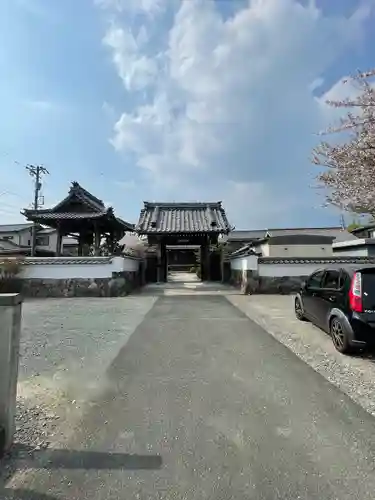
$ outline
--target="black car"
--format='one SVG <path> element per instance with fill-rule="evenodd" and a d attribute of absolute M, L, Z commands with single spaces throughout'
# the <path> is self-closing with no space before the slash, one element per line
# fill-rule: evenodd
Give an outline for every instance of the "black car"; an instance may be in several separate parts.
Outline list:
<path fill-rule="evenodd" d="M 362 349 L 369 345 L 374 343 L 375 337 L 375 266 L 366 265 L 352 266 L 348 265 L 339 269 L 326 268 L 315 271 L 302 286 L 300 291 L 295 298 L 295 313 L 298 319 L 310 321 L 330 334 L 334 345 L 340 353 L 349 353 L 357 349 Z"/>

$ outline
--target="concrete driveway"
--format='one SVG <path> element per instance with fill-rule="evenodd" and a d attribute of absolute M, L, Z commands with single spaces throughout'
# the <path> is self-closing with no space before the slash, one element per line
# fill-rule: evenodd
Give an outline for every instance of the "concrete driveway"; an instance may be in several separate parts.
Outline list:
<path fill-rule="evenodd" d="M 315 326 L 308 322 L 301 322 L 294 315 L 294 296 L 262 295 L 245 296 L 237 294 L 232 296 L 228 296 L 228 300 L 280 342 L 286 346 L 315 370 L 348 395 L 375 417 L 375 352 L 371 351 L 350 356 L 341 355 L 334 347 L 329 335 Z"/>
<path fill-rule="evenodd" d="M 17 488 L 34 493 L 30 497 L 74 500 L 93 499 L 169 499 L 173 500 L 286 499 L 372 499 L 375 486 L 375 427 L 373 418 L 232 304 L 224 295 L 160 296 L 117 354 L 102 376 L 102 389 L 87 401 L 79 421 L 66 423 L 65 434 L 52 448 L 37 455 L 25 473 L 14 477 L 2 494 L 2 498 L 15 498 Z"/>

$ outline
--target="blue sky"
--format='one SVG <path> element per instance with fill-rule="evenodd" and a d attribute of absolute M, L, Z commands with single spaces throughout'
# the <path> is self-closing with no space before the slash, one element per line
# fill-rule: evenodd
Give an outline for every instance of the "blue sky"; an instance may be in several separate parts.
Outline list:
<path fill-rule="evenodd" d="M 320 207 L 323 200 L 311 186 L 316 168 L 309 163 L 311 149 L 317 140 L 315 134 L 338 117 L 324 104 L 325 100 L 351 92 L 339 82 L 348 74 L 375 66 L 374 1 L 282 0 L 2 0 L 0 4 L 0 98 L 2 110 L 0 124 L 0 222 L 5 223 L 23 220 L 18 211 L 32 201 L 32 182 L 22 166 L 27 163 L 42 163 L 50 170 L 43 187 L 46 206 L 56 204 L 66 193 L 72 180 L 76 180 L 114 208 L 118 215 L 135 223 L 143 200 L 208 201 L 223 200 L 232 223 L 238 228 L 337 224 L 340 216 L 332 210 Z"/>

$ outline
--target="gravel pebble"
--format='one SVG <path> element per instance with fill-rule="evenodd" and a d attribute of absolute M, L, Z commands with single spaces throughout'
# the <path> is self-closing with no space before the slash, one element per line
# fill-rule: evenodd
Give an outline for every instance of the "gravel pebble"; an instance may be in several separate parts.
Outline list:
<path fill-rule="evenodd" d="M 12 451 L 0 461 L 0 487 L 17 470 L 27 467 L 39 451 L 45 450 L 62 430 L 65 420 L 69 420 L 83 402 L 90 398 L 97 391 L 103 389 L 103 375 L 118 353 L 155 302 L 155 297 L 129 296 L 130 297 L 105 299 L 101 298 L 47 299 L 26 301 L 23 303 L 16 422 L 16 429 Z"/>
<path fill-rule="evenodd" d="M 17 469 L 25 467 L 33 460 L 35 452 L 47 449 L 56 428 L 60 416 L 52 412 L 44 405 L 36 405 L 24 400 L 18 398 L 17 402 L 16 417 L 15 421 L 16 429 L 14 437 L 14 445 L 8 454 L 6 454 L 0 462 L 0 485 L 5 482 Z"/>

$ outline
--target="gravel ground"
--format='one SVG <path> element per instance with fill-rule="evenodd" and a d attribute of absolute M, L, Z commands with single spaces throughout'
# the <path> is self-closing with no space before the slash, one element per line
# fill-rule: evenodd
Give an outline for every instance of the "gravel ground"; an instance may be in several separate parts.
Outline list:
<path fill-rule="evenodd" d="M 36 453 L 48 447 L 51 439 L 53 439 L 58 426 L 59 419 L 59 415 L 49 410 L 47 406 L 42 404 L 36 405 L 18 397 L 17 405 L 16 420 L 16 430 L 14 438 L 14 445 L 12 449 L 0 462 L 0 488 L 17 470 L 29 467 L 33 460 Z"/>
<path fill-rule="evenodd" d="M 55 299 L 24 302 L 23 309 L 22 334 L 20 347 L 19 394 L 26 399 L 43 395 L 43 401 L 64 397 L 78 402 L 88 398 L 99 388 L 98 384 L 107 368 L 155 302 L 155 297 L 130 296 L 123 298 L 97 299 L 93 298 Z"/>
<path fill-rule="evenodd" d="M 336 351 L 329 336 L 318 328 L 307 322 L 301 322 L 295 318 L 293 306 L 294 297 L 275 295 L 260 295 L 246 296 L 235 295 L 227 297 L 230 302 L 241 310 L 250 318 L 261 326 L 279 341 L 290 349 L 315 370 L 340 389 L 375 417 L 375 358 L 373 353 L 354 356 L 345 356 Z"/>
<path fill-rule="evenodd" d="M 85 402 L 99 392 L 105 389 L 103 375 L 114 359 L 156 301 L 154 297 L 131 296 L 122 298 L 98 299 L 93 298 L 36 300 L 23 303 L 22 332 L 21 336 L 15 443 L 11 453 L 0 462 L 0 485 L 17 470 L 27 467 L 37 451 L 48 447 L 53 441 L 66 432 L 64 421 L 68 419 L 70 423 L 79 416 Z"/>

